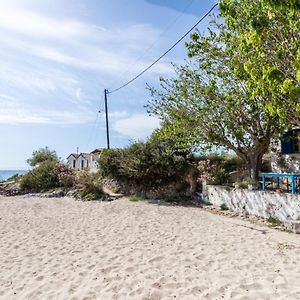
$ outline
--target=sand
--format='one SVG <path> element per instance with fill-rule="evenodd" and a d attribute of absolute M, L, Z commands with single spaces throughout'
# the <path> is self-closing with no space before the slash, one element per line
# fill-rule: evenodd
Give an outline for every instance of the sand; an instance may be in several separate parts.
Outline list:
<path fill-rule="evenodd" d="M 145 201 L 139 202 L 131 202 L 126 198 L 110 202 L 82 202 L 66 198 L 55 199 L 16 197 L 12 198 L 0 198 L 0 299 L 149 299 L 300 299 L 300 236 L 277 231 L 240 220 L 212 214 L 198 208 L 151 204 Z"/>

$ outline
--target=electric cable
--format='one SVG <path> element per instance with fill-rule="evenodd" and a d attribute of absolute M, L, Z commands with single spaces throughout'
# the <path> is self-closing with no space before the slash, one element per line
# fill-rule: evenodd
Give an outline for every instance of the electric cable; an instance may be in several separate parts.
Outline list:
<path fill-rule="evenodd" d="M 158 58 L 146 68 L 133 78 L 124 84 L 117 88 L 111 91 L 108 90 L 108 93 L 111 94 L 116 92 L 124 88 L 136 80 L 140 77 L 150 69 L 165 56 L 172 50 L 187 36 L 214 10 L 218 5 L 218 3 L 217 3 L 193 26 L 179 39 L 166 51 Z"/>

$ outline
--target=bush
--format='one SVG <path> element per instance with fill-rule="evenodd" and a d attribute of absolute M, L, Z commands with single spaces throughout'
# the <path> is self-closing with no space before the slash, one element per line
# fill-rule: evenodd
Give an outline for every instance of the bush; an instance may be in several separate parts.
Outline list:
<path fill-rule="evenodd" d="M 100 180 L 98 175 L 85 172 L 80 172 L 76 180 L 76 184 L 78 191 L 79 196 L 83 199 L 88 201 L 107 198 L 106 197 L 106 196 L 104 192 L 103 192 L 101 180 Z"/>
<path fill-rule="evenodd" d="M 130 195 L 129 200 L 133 202 L 137 202 L 145 200 L 144 197 L 137 195 L 132 195 L 134 196 L 131 196 Z"/>
<path fill-rule="evenodd" d="M 68 169 L 68 167 L 64 165 L 54 161 L 46 161 L 39 164 L 39 166 L 35 168 L 30 172 L 24 175 L 23 176 L 20 181 L 20 188 L 23 190 L 28 190 L 36 192 L 48 191 L 48 190 L 59 187 L 71 187 L 74 183 L 74 176 L 72 170 Z"/>
<path fill-rule="evenodd" d="M 124 149 L 119 149 L 103 150 L 100 157 L 99 163 L 100 173 L 103 177 L 107 177 L 129 181 L 134 184 L 146 187 L 153 187 L 167 184 L 184 176 L 185 172 L 189 169 L 191 165 L 185 154 L 176 151 L 176 149 L 170 141 L 158 141 L 153 139 L 147 143 L 137 142 Z"/>
<path fill-rule="evenodd" d="M 228 206 L 224 203 L 220 205 L 220 209 L 223 211 L 225 211 L 229 210 Z"/>
<path fill-rule="evenodd" d="M 75 178 L 74 171 L 64 164 L 60 163 L 57 163 L 55 169 L 54 168 L 54 173 L 57 174 L 60 188 L 61 187 L 64 187 L 69 188 L 74 186 L 75 184 Z"/>
<path fill-rule="evenodd" d="M 270 215 L 268 219 L 267 217 L 267 222 L 269 222 L 271 226 L 278 226 L 282 225 L 282 222 L 278 219 L 271 216 Z"/>
<path fill-rule="evenodd" d="M 230 173 L 238 170 L 243 167 L 243 162 L 239 158 L 235 156 L 231 156 L 223 154 L 210 154 L 208 155 L 200 156 L 196 158 L 197 162 L 198 160 L 197 167 L 200 174 L 200 179 L 205 180 L 210 184 L 215 185 L 222 185 L 231 183 L 230 180 Z"/>
<path fill-rule="evenodd" d="M 250 182 L 249 180 L 244 180 L 240 181 L 236 181 L 234 184 L 235 186 L 241 189 L 248 189 L 248 184 L 249 186 Z"/>

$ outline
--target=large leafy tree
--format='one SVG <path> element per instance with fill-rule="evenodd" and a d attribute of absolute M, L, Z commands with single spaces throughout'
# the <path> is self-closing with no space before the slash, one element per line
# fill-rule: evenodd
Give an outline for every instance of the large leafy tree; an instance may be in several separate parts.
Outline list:
<path fill-rule="evenodd" d="M 269 148 L 271 138 L 278 132 L 278 116 L 270 114 L 262 109 L 262 104 L 269 100 L 269 95 L 253 95 L 249 92 L 241 74 L 234 72 L 232 65 L 235 58 L 235 64 L 239 64 L 237 50 L 233 50 L 227 43 L 228 39 L 234 39 L 235 35 L 223 24 L 215 24 L 216 27 L 205 36 L 197 32 L 191 35 L 191 42 L 187 44 L 189 60 L 185 66 L 175 67 L 178 77 L 171 79 L 161 79 L 161 90 L 151 89 L 152 99 L 149 103 L 148 108 L 149 112 L 160 117 L 164 123 L 160 133 L 171 136 L 175 138 L 180 137 L 181 145 L 183 140 L 188 147 L 192 145 L 197 148 L 206 147 L 223 147 L 236 153 L 249 167 L 251 178 L 256 181 L 262 164 L 262 158 Z"/>
<path fill-rule="evenodd" d="M 224 17 L 226 26 L 231 32 L 226 43 L 228 51 L 233 52 L 238 51 L 238 57 L 231 56 L 231 66 L 239 78 L 243 80 L 248 91 L 252 97 L 262 96 L 267 96 L 263 104 L 263 108 L 271 114 L 279 117 L 282 126 L 300 126 L 300 0 L 219 0 L 221 17 Z"/>

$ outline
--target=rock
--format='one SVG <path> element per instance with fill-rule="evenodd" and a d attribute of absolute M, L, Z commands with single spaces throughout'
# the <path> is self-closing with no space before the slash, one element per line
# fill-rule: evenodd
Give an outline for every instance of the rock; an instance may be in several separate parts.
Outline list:
<path fill-rule="evenodd" d="M 300 234 L 300 221 L 292 220 L 293 221 L 289 221 L 284 223 L 287 229 L 293 232 L 293 233 Z"/>
<path fill-rule="evenodd" d="M 72 189 L 68 191 L 67 191 L 65 195 L 66 197 L 70 197 L 75 198 L 78 196 L 78 191 L 76 189 Z"/>
<path fill-rule="evenodd" d="M 14 182 L 3 182 L 5 183 L 1 183 L 0 188 L 0 194 L 4 196 L 14 196 L 23 194 L 23 193 L 20 189 L 18 184 Z"/>
<path fill-rule="evenodd" d="M 51 198 L 55 198 L 62 197 L 66 195 L 66 190 L 63 188 L 59 188 L 55 189 L 55 190 L 40 194 L 40 197 Z"/>

